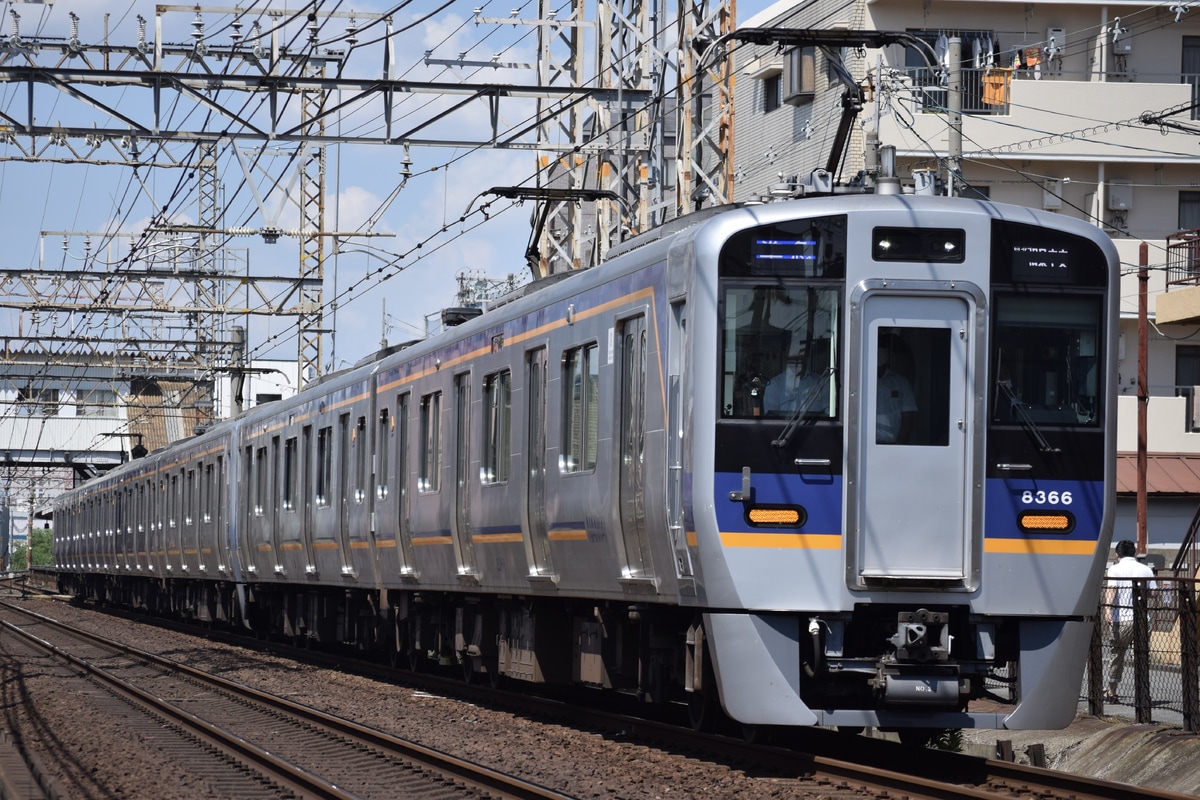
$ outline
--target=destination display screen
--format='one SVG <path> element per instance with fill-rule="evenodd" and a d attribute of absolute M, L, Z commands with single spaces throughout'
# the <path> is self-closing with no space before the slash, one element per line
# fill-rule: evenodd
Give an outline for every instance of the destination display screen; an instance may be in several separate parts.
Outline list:
<path fill-rule="evenodd" d="M 1072 254 L 1066 244 L 1026 244 L 1018 242 L 1013 245 L 1012 256 L 1012 281 L 1017 282 L 1054 283 L 1074 283 L 1074 274 Z"/>
<path fill-rule="evenodd" d="M 722 249 L 720 261 L 720 273 L 722 277 L 750 277 L 773 276 L 817 278 L 842 278 L 845 273 L 845 262 L 847 218 L 842 215 L 794 220 L 742 230 L 731 236 Z"/>
<path fill-rule="evenodd" d="M 787 238 L 756 238 L 753 243 L 752 258 L 760 262 L 775 262 L 786 263 L 802 262 L 809 265 L 817 260 L 816 250 L 818 243 L 816 239 L 810 238 L 797 239 Z"/>
<path fill-rule="evenodd" d="M 1098 245 L 1085 237 L 1032 224 L 994 219 L 992 229 L 992 280 L 997 283 L 1067 286 L 1104 286 L 1108 282 L 1107 257 Z"/>

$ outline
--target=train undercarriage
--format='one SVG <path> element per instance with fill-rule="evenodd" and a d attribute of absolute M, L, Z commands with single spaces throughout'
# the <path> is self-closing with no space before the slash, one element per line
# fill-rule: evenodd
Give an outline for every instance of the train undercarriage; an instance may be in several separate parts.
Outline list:
<path fill-rule="evenodd" d="M 351 649 L 376 655 L 403 670 L 447 670 L 466 681 L 513 682 L 590 687 L 619 692 L 645 702 L 686 704 L 695 728 L 715 727 L 725 716 L 701 612 L 669 606 L 572 599 L 500 597 L 429 591 L 339 589 L 324 587 L 61 574 L 59 589 L 80 599 L 208 625 L 226 625 L 302 646 Z M 912 609 L 864 604 L 851 612 L 810 616 L 800 627 L 794 680 L 799 697 L 809 709 L 963 711 L 971 700 L 988 697 L 1005 705 L 1012 701 L 988 691 L 987 683 L 1016 685 L 1016 666 L 1020 650 L 1014 627 L 971 618 L 963 608 Z"/>

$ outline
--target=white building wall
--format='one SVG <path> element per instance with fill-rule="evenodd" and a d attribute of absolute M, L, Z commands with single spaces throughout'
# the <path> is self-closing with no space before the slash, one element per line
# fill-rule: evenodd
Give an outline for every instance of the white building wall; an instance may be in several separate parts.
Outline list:
<path fill-rule="evenodd" d="M 1120 448 L 1136 448 L 1138 263 L 1141 242 L 1148 244 L 1150 318 L 1153 323 L 1155 296 L 1165 291 L 1166 236 L 1179 230 L 1180 192 L 1200 190 L 1200 134 L 1162 131 L 1140 123 L 1140 114 L 1190 103 L 1192 90 L 1181 73 L 1184 37 L 1200 37 L 1200 13 L 1176 15 L 1167 8 L 1134 3 L 1036 3 L 972 0 L 931 3 L 920 0 L 876 0 L 860 7 L 846 2 L 780 3 L 740 25 L 758 27 L 858 28 L 883 31 L 989 31 L 1003 55 L 1028 46 L 1047 47 L 1050 29 L 1061 29 L 1060 57 L 1013 76 L 1007 106 L 988 113 L 963 115 L 963 177 L 995 201 L 1041 208 L 1099 224 L 1113 236 L 1122 262 L 1119 383 Z M 745 200 L 764 192 L 780 173 L 803 176 L 824 165 L 840 108 L 841 86 L 829 82 L 821 65 L 813 106 L 762 112 L 761 81 L 751 78 L 773 59 L 782 63 L 784 56 L 770 46 L 739 50 L 735 124 L 736 199 Z M 901 45 L 869 51 L 852 69 L 875 90 L 858 123 L 879 133 L 880 144 L 896 146 L 901 179 L 911 185 L 912 169 L 944 169 L 949 138 L 946 114 L 923 111 L 910 91 L 886 92 L 882 88 L 909 80 Z M 1149 448 L 1155 452 L 1200 452 L 1185 397 L 1175 397 L 1175 349 L 1200 342 L 1195 327 L 1150 325 L 1148 369 L 1151 400 Z M 862 163 L 861 138 L 851 145 L 841 183 L 854 175 Z M 1124 209 L 1111 208 L 1114 191 L 1121 191 L 1131 200 Z M 796 137 L 806 121 L 817 131 L 810 140 Z M 1124 30 L 1114 48 L 1112 28 L 1118 15 Z M 1175 119 L 1191 122 L 1186 112 Z"/>
<path fill-rule="evenodd" d="M 296 361 L 255 360 L 250 365 L 251 371 L 245 375 L 242 396 L 241 410 L 248 410 L 256 406 L 260 397 L 272 397 L 287 398 L 297 393 L 299 368 Z M 216 389 L 216 407 L 218 415 L 224 419 L 235 416 L 235 401 L 232 377 L 226 375 L 218 383 Z"/>

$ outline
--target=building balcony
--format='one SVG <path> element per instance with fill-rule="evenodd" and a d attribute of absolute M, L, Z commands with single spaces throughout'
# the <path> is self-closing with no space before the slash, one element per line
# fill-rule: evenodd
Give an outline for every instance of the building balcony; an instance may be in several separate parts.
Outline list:
<path fill-rule="evenodd" d="M 1158 112 L 1192 102 L 1195 89 L 1181 74 L 1110 74 L 1103 77 L 1095 73 L 1013 71 L 1009 69 L 963 69 L 962 74 L 963 111 L 962 132 L 964 156 L 975 159 L 1018 157 L 1027 160 L 1200 161 L 1200 152 L 1194 157 L 1163 154 L 1159 127 L 1143 125 L 1139 120 L 1144 111 Z M 898 146 L 898 155 L 928 157 L 930 147 L 942 154 L 948 151 L 947 88 L 935 81 L 927 68 L 910 68 L 900 72 L 903 89 L 893 100 L 894 111 L 880 116 L 880 141 Z M 1189 121 L 1192 115 L 1183 113 L 1180 120 Z M 1090 122 L 1098 117 L 1112 122 Z"/>
<path fill-rule="evenodd" d="M 1151 452 L 1183 453 L 1200 454 L 1200 387 L 1189 386 L 1171 387 L 1150 386 L 1147 421 L 1147 449 Z M 1137 397 L 1133 394 L 1118 395 L 1118 452 L 1132 452 L 1137 450 Z"/>
<path fill-rule="evenodd" d="M 1200 230 L 1188 230 L 1166 236 L 1167 263 L 1165 293 L 1155 297 L 1155 313 L 1157 323 L 1195 324 L 1200 321 Z"/>

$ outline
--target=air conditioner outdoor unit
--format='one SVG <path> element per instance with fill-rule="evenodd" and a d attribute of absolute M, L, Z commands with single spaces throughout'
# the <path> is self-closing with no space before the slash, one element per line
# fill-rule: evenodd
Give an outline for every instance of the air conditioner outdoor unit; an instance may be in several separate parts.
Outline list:
<path fill-rule="evenodd" d="M 1107 211 L 1127 211 L 1132 209 L 1133 200 L 1132 195 L 1132 182 L 1125 180 L 1110 180 L 1107 187 Z"/>

